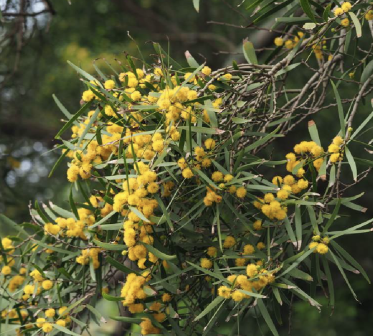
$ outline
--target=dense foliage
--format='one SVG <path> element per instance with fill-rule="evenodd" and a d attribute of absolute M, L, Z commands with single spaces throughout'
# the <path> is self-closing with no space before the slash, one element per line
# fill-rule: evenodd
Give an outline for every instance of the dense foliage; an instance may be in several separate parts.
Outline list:
<path fill-rule="evenodd" d="M 53 169 L 69 158 L 67 178 L 71 185 L 68 210 L 53 204 L 37 204 L 29 210 L 33 221 L 19 225 L 3 217 L 3 221 L 17 230 L 18 235 L 1 239 L 1 264 L 2 299 L 8 303 L 2 313 L 2 323 L 15 325 L 19 334 L 47 333 L 76 335 L 87 329 L 91 319 L 104 323 L 96 305 L 101 298 L 119 303 L 121 315 L 111 318 L 124 323 L 124 329 L 138 324 L 140 334 L 219 335 L 228 322 L 232 327 L 230 334 L 241 333 L 242 321 L 250 318 L 263 319 L 272 334 L 278 335 L 274 319 L 281 320 L 281 305 L 291 305 L 295 295 L 320 310 L 321 304 L 315 300 L 316 287 L 323 288 L 331 306 L 334 306 L 334 286 L 329 265 L 336 266 L 353 293 L 345 271 L 359 272 L 369 281 L 365 272 L 353 257 L 337 242 L 340 237 L 370 232 L 373 219 L 343 227 L 338 222 L 344 207 L 361 212 L 367 210 L 353 202 L 362 195 L 345 197 L 345 192 L 366 177 L 370 169 L 358 173 L 358 165 L 372 165 L 371 161 L 356 157 L 350 149 L 353 143 L 369 150 L 370 145 L 360 140 L 372 117 L 372 112 L 359 125 L 354 121 L 363 98 L 369 93 L 373 67 L 371 63 L 365 64 L 371 51 L 358 51 L 350 45 L 362 35 L 364 21 L 373 19 L 369 4 L 362 1 L 352 5 L 346 1 L 338 7 L 314 5 L 301 0 L 302 17 L 291 16 L 299 7 L 292 7 L 285 17 L 279 17 L 281 35 L 274 40 L 276 47 L 263 62 L 250 41 L 244 41 L 242 47 L 246 62 L 213 71 L 208 65 L 199 63 L 186 51 L 187 66 L 179 65 L 156 43 L 153 63 L 127 56 L 118 64 L 122 70 L 104 74 L 95 64 L 95 77 L 70 62 L 87 88 L 82 94 L 81 107 L 75 114 L 70 114 L 58 99 L 53 97 L 67 120 L 56 137 L 62 141 L 58 148 L 63 153 Z M 266 150 L 307 119 L 309 134 L 294 140 L 294 149 L 283 158 Z M 334 114 L 338 129 L 330 133 L 329 142 L 322 145 L 316 125 L 309 116 L 325 109 Z M 292 2 L 285 1 L 278 5 L 268 2 L 253 14 L 255 24 Z M 310 75 L 305 87 L 291 88 L 286 84 L 301 71 Z M 347 83 L 355 96 L 341 99 L 338 88 Z M 346 170 L 353 176 L 353 183 L 345 183 Z M 68 141 L 60 138 L 68 130 L 73 134 Z M 360 73 L 360 81 L 353 79 Z M 357 55 L 349 56 L 350 49 Z"/>

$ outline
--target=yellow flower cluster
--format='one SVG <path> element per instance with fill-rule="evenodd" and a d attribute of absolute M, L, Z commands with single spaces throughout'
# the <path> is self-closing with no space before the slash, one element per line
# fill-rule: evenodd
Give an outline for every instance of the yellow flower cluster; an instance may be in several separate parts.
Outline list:
<path fill-rule="evenodd" d="M 342 160 L 343 159 L 344 141 L 342 137 L 340 136 L 336 136 L 331 143 L 328 148 L 328 152 L 331 153 L 330 157 L 330 161 L 331 163 L 335 163 Z"/>
<path fill-rule="evenodd" d="M 367 11 L 365 15 L 365 19 L 369 21 L 372 20 L 373 20 L 373 10 L 368 10 L 370 11 Z"/>
<path fill-rule="evenodd" d="M 288 161 L 287 167 L 287 171 L 292 172 L 296 166 L 303 166 L 304 163 L 309 162 L 306 160 L 311 160 L 313 163 L 313 165 L 318 172 L 321 167 L 324 160 L 322 157 L 324 151 L 322 147 L 318 145 L 313 141 L 302 141 L 302 142 L 294 146 L 294 153 L 289 153 L 286 157 Z M 299 177 L 303 176 L 305 170 L 301 167 L 294 173 Z"/>
<path fill-rule="evenodd" d="M 44 230 L 46 234 L 57 235 L 61 237 L 73 237 L 80 238 L 84 240 L 88 240 L 84 233 L 84 229 L 89 226 L 93 225 L 95 222 L 95 218 L 93 214 L 89 209 L 82 208 L 77 209 L 79 217 L 78 221 L 73 218 L 65 218 L 59 217 L 54 220 L 56 224 L 48 223 L 44 224 Z"/>
<path fill-rule="evenodd" d="M 76 262 L 82 265 L 88 265 L 92 259 L 92 263 L 95 270 L 96 269 L 100 266 L 99 258 L 99 254 L 101 251 L 101 249 L 99 248 L 91 248 L 89 249 L 85 249 L 81 251 L 81 255 L 76 258 Z"/>
<path fill-rule="evenodd" d="M 303 36 L 304 36 L 304 33 L 302 32 L 298 32 L 296 36 L 292 39 L 289 38 L 284 41 L 285 40 L 281 37 L 276 37 L 274 40 L 274 44 L 278 47 L 285 45 L 286 50 L 287 49 L 291 49 L 295 47 Z"/>
<path fill-rule="evenodd" d="M 143 305 L 138 305 L 138 303 L 134 303 L 138 300 L 143 300 L 147 298 L 147 294 L 145 293 L 144 288 L 145 283 L 151 279 L 150 272 L 146 271 L 141 275 L 137 275 L 134 273 L 130 273 L 127 277 L 126 281 L 121 291 L 121 297 L 124 298 L 123 305 L 127 306 L 134 312 L 139 312 L 144 309 Z"/>
<path fill-rule="evenodd" d="M 253 203 L 256 208 L 261 210 L 263 214 L 272 220 L 276 219 L 277 220 L 282 220 L 286 218 L 287 214 L 287 207 L 283 205 L 278 201 L 277 201 L 272 193 L 268 193 L 266 194 L 265 194 L 264 198 L 259 198 Z"/>
<path fill-rule="evenodd" d="M 316 235 L 312 237 L 313 243 L 312 241 L 309 245 L 310 250 L 311 249 L 315 248 L 314 253 L 325 254 L 329 251 L 328 245 L 330 241 L 328 237 L 321 238 L 320 235 Z"/>
<path fill-rule="evenodd" d="M 343 2 L 341 6 L 342 7 L 336 7 L 333 12 L 336 17 L 339 16 L 344 15 L 342 14 L 346 13 L 351 10 L 352 6 L 350 2 Z"/>
<path fill-rule="evenodd" d="M 227 299 L 232 299 L 237 302 L 239 302 L 246 298 L 250 298 L 250 295 L 244 292 L 252 292 L 253 287 L 257 291 L 259 291 L 269 284 L 275 281 L 274 271 L 269 271 L 262 267 L 261 262 L 257 264 L 249 264 L 246 271 L 247 275 L 231 275 L 227 277 L 226 281 L 232 285 L 230 287 L 226 286 L 220 286 L 218 289 L 218 295 Z"/>
<path fill-rule="evenodd" d="M 60 308 L 59 307 L 58 314 L 59 316 L 57 318 L 55 309 L 51 308 L 47 309 L 44 313 L 45 317 L 39 317 L 36 320 L 36 325 L 37 327 L 42 329 L 44 333 L 50 333 L 53 329 L 53 323 L 54 323 L 65 328 L 67 324 L 71 323 L 71 318 L 67 315 L 69 314 L 64 313 L 67 308 L 68 307 L 64 306 Z M 38 317 L 42 312 L 41 310 L 38 314 Z"/>

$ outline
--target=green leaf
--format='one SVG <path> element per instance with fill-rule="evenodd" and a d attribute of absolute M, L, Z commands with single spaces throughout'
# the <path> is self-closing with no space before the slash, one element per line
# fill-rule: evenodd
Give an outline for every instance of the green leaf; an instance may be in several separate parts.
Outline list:
<path fill-rule="evenodd" d="M 139 324 L 144 320 L 141 318 L 128 317 L 120 316 L 113 316 L 109 318 L 117 321 L 129 323 L 134 324 Z"/>
<path fill-rule="evenodd" d="M 51 202 L 49 202 L 49 207 L 57 214 L 65 218 L 74 218 L 76 221 L 77 219 L 73 213 L 64 209 L 59 207 Z"/>
<path fill-rule="evenodd" d="M 332 276 L 328 262 L 326 259 L 327 258 L 321 258 L 322 264 L 323 264 L 324 272 L 327 278 L 328 287 L 329 293 L 329 299 L 331 307 L 333 308 L 335 303 L 334 286 Z"/>
<path fill-rule="evenodd" d="M 332 214 L 328 221 L 323 230 L 324 235 L 325 234 L 333 223 L 334 222 L 337 215 L 338 214 L 341 203 L 341 199 L 339 198 L 334 209 Z"/>
<path fill-rule="evenodd" d="M 304 272 L 296 268 L 294 269 L 292 269 L 288 274 L 294 278 L 301 279 L 307 281 L 313 281 L 313 280 L 312 276 L 307 273 Z"/>
<path fill-rule="evenodd" d="M 224 301 L 225 299 L 222 297 L 218 296 L 200 313 L 194 320 L 194 321 L 198 321 L 199 320 L 206 315 L 218 305 Z"/>
<path fill-rule="evenodd" d="M 52 96 L 56 104 L 60 109 L 65 116 L 69 119 L 71 119 L 73 116 L 63 105 L 56 96 L 54 93 Z"/>
<path fill-rule="evenodd" d="M 344 139 L 345 136 L 345 125 L 343 108 L 340 96 L 337 88 L 333 82 L 332 80 L 331 82 L 337 103 L 339 119 L 340 123 L 341 130 L 341 134 Z"/>
<path fill-rule="evenodd" d="M 186 262 L 195 268 L 203 272 L 204 273 L 213 277 L 224 281 L 225 279 L 222 275 L 208 270 L 199 266 L 188 261 Z"/>
<path fill-rule="evenodd" d="M 257 55 L 256 57 L 255 49 L 252 42 L 251 42 L 246 39 L 243 42 L 243 51 L 246 61 L 250 64 L 258 64 Z"/>
<path fill-rule="evenodd" d="M 329 4 L 329 5 L 325 7 L 323 14 L 323 20 L 326 22 L 328 22 L 329 18 L 329 16 L 331 9 L 332 3 Z"/>
<path fill-rule="evenodd" d="M 373 112 L 371 112 L 367 118 L 361 123 L 354 133 L 350 136 L 350 140 L 354 139 L 359 133 L 367 124 L 373 117 Z M 373 71 L 373 68 L 372 69 Z"/>
<path fill-rule="evenodd" d="M 186 51 L 185 54 L 186 59 L 188 63 L 191 68 L 197 68 L 201 66 L 198 63 L 190 53 L 189 51 Z"/>
<path fill-rule="evenodd" d="M 295 262 L 288 268 L 279 276 L 278 276 L 279 278 L 290 272 L 293 269 L 299 266 L 300 263 L 305 259 L 312 253 L 313 253 L 314 249 L 311 249 L 306 252 L 307 251 L 303 251 L 292 257 L 285 260 L 285 264 L 289 262 L 289 260 L 294 260 L 295 258 Z"/>
<path fill-rule="evenodd" d="M 358 302 L 357 297 L 353 289 L 350 284 L 346 275 L 338 260 L 335 256 L 333 252 L 330 249 L 329 251 L 341 274 L 349 288 L 354 298 L 355 298 Z"/>
<path fill-rule="evenodd" d="M 0 225 L 0 227 L 9 229 L 13 228 L 21 234 L 27 237 L 29 236 L 27 232 L 19 225 L 4 215 L 2 214 L 0 214 L 0 223 L 3 225 Z"/>
<path fill-rule="evenodd" d="M 369 284 L 371 283 L 369 278 L 366 272 L 360 264 L 344 249 L 337 243 L 335 241 L 331 241 L 331 244 L 348 262 L 360 272 Z"/>
<path fill-rule="evenodd" d="M 164 58 L 166 58 L 167 62 L 167 65 L 172 65 L 175 69 L 179 69 L 183 67 L 182 66 L 168 55 L 162 48 L 159 43 L 153 43 L 153 46 L 158 55 L 163 59 Z"/>
<path fill-rule="evenodd" d="M 199 12 L 200 0 L 193 0 L 193 5 L 196 11 Z"/>
<path fill-rule="evenodd" d="M 98 226 L 103 224 L 114 215 L 118 212 L 115 211 L 110 212 L 108 215 L 107 215 L 101 219 L 101 220 L 90 226 L 89 227 L 90 230 Z"/>
<path fill-rule="evenodd" d="M 60 164 L 61 164 L 63 160 L 67 155 L 69 152 L 69 150 L 65 150 L 60 156 L 53 166 L 48 176 L 49 179 Z"/>
<path fill-rule="evenodd" d="M 315 17 L 308 0 L 300 0 L 300 4 L 302 8 L 305 13 L 312 21 L 316 23 L 316 21 Z"/>
<path fill-rule="evenodd" d="M 362 73 L 360 81 L 361 83 L 365 83 L 369 77 L 373 74 L 373 60 L 371 60 L 365 67 Z"/>
<path fill-rule="evenodd" d="M 77 146 L 78 148 L 79 146 L 86 135 L 91 128 L 93 124 L 96 120 L 100 112 L 101 112 L 99 108 L 97 108 L 94 114 L 90 117 L 89 121 L 81 135 L 78 141 Z"/>
<path fill-rule="evenodd" d="M 150 245 L 145 243 L 140 243 L 143 245 L 147 248 L 147 250 L 153 254 L 160 259 L 165 260 L 172 260 L 176 258 L 176 255 L 168 255 L 162 252 Z"/>
<path fill-rule="evenodd" d="M 317 127 L 314 121 L 312 120 L 311 119 L 308 123 L 308 128 L 311 138 L 317 145 L 321 146 L 321 143 L 318 132 Z"/>
<path fill-rule="evenodd" d="M 273 2 L 278 6 L 275 6 L 270 9 L 262 14 L 253 21 L 253 24 L 257 24 L 261 21 L 267 18 L 273 14 L 278 13 L 280 10 L 288 5 L 293 2 L 293 0 L 290 0 L 279 3 Z"/>
<path fill-rule="evenodd" d="M 53 324 L 53 327 L 58 330 L 64 333 L 65 335 L 80 336 L 80 334 L 78 334 L 64 327 L 57 324 Z"/>
<path fill-rule="evenodd" d="M 271 331 L 274 336 L 279 336 L 278 332 L 273 322 L 265 305 L 262 299 L 257 299 L 257 304 L 262 316 L 267 324 L 267 325 Z"/>
<path fill-rule="evenodd" d="M 143 221 L 149 223 L 150 223 L 149 219 L 146 218 L 138 209 L 131 206 L 127 207 L 134 213 Z"/>
<path fill-rule="evenodd" d="M 90 104 L 88 101 L 87 103 L 83 105 L 80 109 L 61 129 L 57 134 L 55 137 L 55 139 L 59 139 L 61 135 L 62 134 L 68 129 L 70 128 L 75 121 L 89 109 L 90 105 Z"/>
<path fill-rule="evenodd" d="M 345 149 L 346 157 L 351 169 L 354 181 L 357 182 L 357 169 L 355 161 L 350 151 L 346 146 Z"/>
<path fill-rule="evenodd" d="M 295 208 L 295 224 L 297 240 L 297 246 L 298 252 L 301 248 L 302 242 L 302 222 L 300 208 L 301 207 L 297 206 Z"/>
<path fill-rule="evenodd" d="M 92 306 L 88 304 L 86 305 L 87 309 L 89 309 L 99 320 L 99 322 L 103 323 L 107 323 L 106 319 L 103 316 L 97 309 Z"/>
<path fill-rule="evenodd" d="M 69 203 L 72 210 L 76 218 L 79 219 L 79 216 L 75 202 L 73 198 L 73 184 L 71 184 L 69 196 Z"/>
<path fill-rule="evenodd" d="M 79 73 L 89 81 L 96 81 L 96 78 L 91 75 L 85 71 L 73 64 L 72 62 L 68 61 L 66 62 L 72 67 Z"/>
<path fill-rule="evenodd" d="M 359 20 L 356 15 L 352 12 L 348 12 L 353 22 L 355 27 L 356 33 L 357 38 L 360 38 L 362 35 L 362 29 L 361 24 Z"/>
<path fill-rule="evenodd" d="M 110 243 L 106 243 L 99 241 L 95 239 L 93 239 L 93 242 L 98 246 L 103 248 L 107 250 L 122 251 L 126 249 L 127 247 L 128 246 L 118 244 Z"/>
<path fill-rule="evenodd" d="M 309 22 L 309 18 L 305 17 L 279 17 L 275 19 L 276 22 L 281 23 L 292 24 L 296 25 Z"/>
<path fill-rule="evenodd" d="M 158 225 L 162 220 L 164 216 L 172 232 L 173 230 L 174 232 L 174 227 L 172 221 L 171 221 L 169 213 L 164 204 L 161 198 L 157 195 L 155 195 L 155 198 L 162 211 L 162 215 L 156 223 Z"/>
<path fill-rule="evenodd" d="M 192 132 L 198 133 L 215 135 L 224 133 L 226 131 L 224 131 L 217 129 L 204 127 L 190 126 L 192 127 L 184 126 L 179 126 L 178 129 L 185 130 L 187 130 L 188 132 L 189 128 Z"/>
<path fill-rule="evenodd" d="M 126 274 L 135 273 L 136 275 L 140 275 L 141 274 L 137 271 L 129 268 L 123 264 L 118 261 L 114 259 L 109 256 L 106 256 L 105 260 L 110 264 L 116 268 L 118 270 Z"/>
<path fill-rule="evenodd" d="M 110 301 L 115 302 L 124 301 L 124 298 L 120 297 L 115 297 L 110 295 L 103 292 L 102 291 L 102 295 L 104 299 Z"/>

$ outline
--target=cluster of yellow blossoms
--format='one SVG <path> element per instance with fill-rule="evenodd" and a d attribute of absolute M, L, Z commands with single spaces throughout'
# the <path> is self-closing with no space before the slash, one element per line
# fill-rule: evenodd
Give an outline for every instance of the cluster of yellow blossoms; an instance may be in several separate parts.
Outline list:
<path fill-rule="evenodd" d="M 128 307 L 129 311 L 134 314 L 143 312 L 145 310 L 151 312 L 155 320 L 162 323 L 166 318 L 166 314 L 161 311 L 165 308 L 163 304 L 168 302 L 173 298 L 167 293 L 162 294 L 162 301 L 163 303 L 156 301 L 150 304 L 147 308 L 144 301 L 147 297 L 145 290 L 150 288 L 144 284 L 151 279 L 150 271 L 146 271 L 139 275 L 132 273 L 127 276 L 126 281 L 121 291 L 121 297 L 126 298 L 123 301 L 123 305 Z M 143 318 L 143 320 L 140 324 L 141 329 L 141 333 L 145 335 L 150 334 L 156 334 L 161 333 L 160 329 L 153 326 L 151 320 L 147 318 Z"/>
<path fill-rule="evenodd" d="M 331 163 L 335 163 L 342 160 L 343 158 L 344 145 L 344 141 L 342 137 L 340 136 L 336 136 L 331 143 L 328 148 L 328 152 L 331 154 L 330 157 L 330 161 Z"/>
<path fill-rule="evenodd" d="M 239 302 L 246 298 L 250 298 L 251 297 L 249 293 L 253 291 L 254 288 L 257 293 L 269 284 L 275 282 L 275 270 L 271 271 L 267 270 L 263 265 L 263 261 L 258 261 L 257 265 L 252 263 L 247 265 L 246 272 L 247 275 L 232 275 L 228 276 L 226 280 L 230 285 L 230 287 L 226 286 L 220 286 L 218 289 L 218 295 L 226 299 L 232 299 L 237 302 Z"/>
<path fill-rule="evenodd" d="M 305 35 L 304 34 L 303 32 L 298 32 L 296 37 L 295 35 L 293 39 L 291 39 L 289 38 L 284 41 L 285 40 L 281 37 L 276 37 L 274 41 L 274 44 L 278 47 L 280 47 L 284 45 L 286 49 L 292 49 L 299 43 L 300 39 L 301 38 Z"/>
<path fill-rule="evenodd" d="M 325 254 L 327 253 L 329 249 L 328 247 L 329 241 L 330 241 L 328 237 L 325 237 L 321 238 L 320 235 L 316 235 L 312 237 L 313 243 L 312 241 L 309 245 L 310 250 L 311 249 L 315 248 L 314 253 Z"/>
<path fill-rule="evenodd" d="M 100 266 L 99 258 L 99 254 L 101 251 L 101 249 L 99 248 L 92 248 L 88 249 L 83 249 L 80 256 L 76 258 L 76 262 L 82 265 L 88 265 L 92 259 L 92 263 L 95 270 L 96 269 Z"/>
<path fill-rule="evenodd" d="M 337 6 L 334 10 L 333 12 L 335 16 L 340 16 L 347 12 L 351 10 L 352 6 L 350 2 L 343 2 L 341 6 L 339 7 Z"/>

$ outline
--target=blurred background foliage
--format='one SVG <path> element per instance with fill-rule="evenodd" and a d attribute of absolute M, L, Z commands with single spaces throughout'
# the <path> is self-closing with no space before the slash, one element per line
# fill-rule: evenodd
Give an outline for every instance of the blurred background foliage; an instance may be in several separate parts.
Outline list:
<path fill-rule="evenodd" d="M 35 199 L 42 201 L 52 200 L 63 207 L 67 205 L 66 167 L 60 166 L 50 179 L 48 175 L 58 155 L 52 150 L 56 142 L 53 137 L 61 126 L 61 115 L 51 96 L 55 93 L 71 113 L 78 110 L 82 87 L 73 69 L 66 64 L 67 59 L 90 73 L 94 73 L 93 63 L 106 73 L 111 73 L 108 63 L 115 68 L 127 53 L 139 57 L 138 45 L 147 62 L 151 62 L 154 51 L 150 41 L 160 42 L 166 50 L 170 48 L 172 57 L 184 64 L 184 52 L 188 50 L 201 62 L 206 61 L 211 68 L 215 69 L 231 63 L 233 58 L 242 63 L 241 40 L 247 36 L 259 51 L 269 52 L 273 45 L 273 35 L 266 32 L 243 28 L 249 23 L 246 8 L 252 0 L 200 0 L 200 14 L 193 7 L 192 0 L 165 0 L 161 2 L 154 0 L 71 0 L 71 4 L 65 0 L 0 0 L 1 17 L 0 66 L 0 212 L 18 222 L 29 221 L 28 204 Z M 360 303 L 354 300 L 339 273 L 335 272 L 337 284 L 337 297 L 335 310 L 328 308 L 326 299 L 321 299 L 325 304 L 321 313 L 311 306 L 294 299 L 292 312 L 282 311 L 283 328 L 282 334 L 313 336 L 328 336 L 345 335 L 354 336 L 373 335 L 373 327 L 370 319 L 373 315 L 373 291 L 360 275 L 349 274 L 351 282 L 357 293 Z M 353 189 L 355 195 L 365 190 L 365 195 L 360 200 L 360 204 L 368 208 L 367 213 L 361 215 L 344 210 L 345 226 L 350 225 L 351 215 L 355 224 L 372 217 L 373 177 L 369 177 L 360 188 L 364 190 Z M 338 130 L 337 112 L 332 109 L 320 112 L 315 118 L 324 148 Z M 345 241 L 346 249 L 363 265 L 372 279 L 373 271 L 371 237 L 367 234 L 357 246 Z M 294 140 L 308 140 L 307 121 L 298 127 L 267 153 L 278 159 L 291 150 Z M 240 330 L 241 335 L 267 335 L 263 322 L 253 320 L 243 321 Z M 370 109 L 369 96 L 359 112 L 360 120 L 364 119 Z M 110 326 L 104 326 L 94 330 L 94 335 L 110 335 Z M 299 88 L 308 75 L 301 72 L 294 86 Z M 367 50 L 371 42 L 371 37 L 365 35 L 360 43 Z M 348 84 L 339 92 L 343 99 L 349 97 Z M 356 148 L 358 157 L 367 157 L 361 146 Z M 0 227 L 0 235 L 8 234 L 7 227 Z M 365 135 L 367 143 L 372 137 L 370 129 Z M 230 335 L 231 331 L 228 324 L 225 333 L 222 329 L 222 334 Z M 115 308 L 103 306 L 102 311 L 109 311 Z M 26 15 L 6 15 L 10 13 L 22 13 Z"/>

